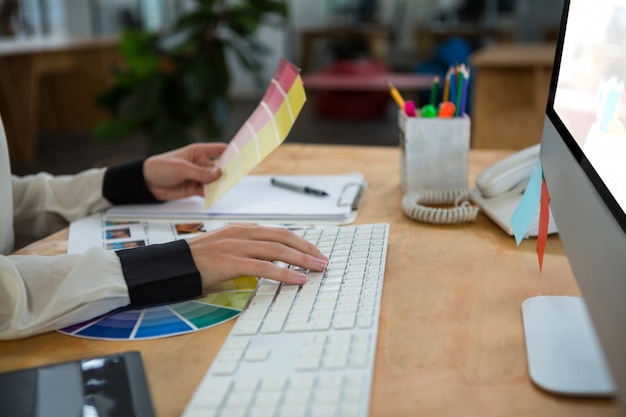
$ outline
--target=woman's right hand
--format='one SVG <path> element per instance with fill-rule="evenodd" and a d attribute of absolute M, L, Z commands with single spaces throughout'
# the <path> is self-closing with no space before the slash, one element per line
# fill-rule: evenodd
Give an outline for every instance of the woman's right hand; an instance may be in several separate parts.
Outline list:
<path fill-rule="evenodd" d="M 261 226 L 248 224 L 232 224 L 187 240 L 195 263 L 200 272 L 204 290 L 222 282 L 241 276 L 250 276 L 263 277 L 291 284 L 304 284 L 307 280 L 306 274 L 300 271 L 277 266 L 271 261 L 279 261 L 305 269 L 315 271 L 321 271 L 325 269 L 328 263 L 328 258 L 319 251 L 314 245 L 285 228 Z"/>

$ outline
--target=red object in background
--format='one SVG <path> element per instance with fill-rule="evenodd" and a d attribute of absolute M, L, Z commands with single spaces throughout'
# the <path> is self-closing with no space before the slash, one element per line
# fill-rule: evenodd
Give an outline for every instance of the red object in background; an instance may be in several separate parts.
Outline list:
<path fill-rule="evenodd" d="M 374 61 L 362 60 L 358 61 L 339 61 L 316 75 L 318 87 L 315 97 L 315 111 L 320 116 L 341 119 L 351 119 L 380 118 L 384 117 L 390 97 L 384 77 L 388 72 L 384 66 Z M 340 85 L 343 77 L 346 81 L 346 89 L 337 87 L 338 81 Z M 323 82 L 325 78 L 328 82 L 328 89 L 324 89 Z M 377 85 L 372 87 L 372 83 L 381 84 L 379 92 Z M 304 84 L 305 91 L 307 87 L 305 77 Z"/>

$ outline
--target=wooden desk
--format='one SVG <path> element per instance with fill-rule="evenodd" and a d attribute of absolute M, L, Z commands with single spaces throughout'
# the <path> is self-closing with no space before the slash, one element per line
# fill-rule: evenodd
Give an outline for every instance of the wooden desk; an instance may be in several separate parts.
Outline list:
<path fill-rule="evenodd" d="M 467 22 L 443 23 L 436 23 L 417 27 L 415 34 L 418 58 L 423 59 L 430 59 L 435 52 L 435 48 L 441 43 L 452 38 L 461 38 L 468 42 L 471 46 L 487 44 L 493 42 L 504 43 L 513 42 L 515 35 L 515 26 L 504 19 L 504 21 L 493 25 L 477 22 L 473 23 Z"/>
<path fill-rule="evenodd" d="M 554 44 L 507 44 L 488 47 L 471 56 L 470 61 L 475 70 L 474 75 L 472 114 L 472 148 L 520 149 L 540 142 L 555 51 Z"/>
<path fill-rule="evenodd" d="M 102 38 L 34 39 L 4 41 L 0 43 L 0 113 L 4 122 L 11 159 L 15 162 L 30 163 L 34 162 L 37 154 L 38 135 L 41 131 L 82 133 L 90 132 L 96 123 L 104 117 L 104 111 L 95 104 L 95 96 L 107 87 L 112 80 L 111 70 L 113 66 L 122 62 L 117 45 L 117 37 L 104 37 Z"/>
<path fill-rule="evenodd" d="M 303 73 L 311 70 L 313 48 L 316 41 L 321 40 L 348 41 L 357 40 L 363 40 L 367 43 L 368 50 L 372 58 L 385 65 L 388 63 L 389 45 L 389 30 L 383 26 L 375 25 L 366 25 L 364 26 L 343 26 L 309 29 L 302 30 L 300 34 L 301 40 L 301 52 L 300 67 Z"/>
<path fill-rule="evenodd" d="M 351 170 L 362 170 L 368 183 L 356 223 L 387 222 L 391 225 L 380 321 L 371 410 L 371 417 L 458 416 L 587 416 L 619 416 L 615 403 L 607 400 L 579 400 L 554 396 L 540 390 L 530 382 L 527 370 L 520 303 L 527 297 L 542 294 L 580 294 L 557 236 L 548 238 L 542 275 L 538 270 L 534 240 L 524 241 L 520 246 L 481 213 L 473 224 L 439 226 L 417 223 L 404 216 L 400 209 L 401 194 L 398 164 L 400 156 L 397 148 L 283 144 L 256 168 L 255 173 L 344 173 Z M 122 342 L 89 340 L 51 333 L 22 340 L 0 342 L 0 371 L 10 370 L 91 356 L 131 350 L 141 350 L 158 417 L 174 417 L 180 415 L 233 325 L 233 321 L 192 334 L 150 341 Z M 471 181 L 481 170 L 509 153 L 504 151 L 471 150 Z M 25 252 L 61 253 L 65 248 L 67 230 L 26 248 Z"/>

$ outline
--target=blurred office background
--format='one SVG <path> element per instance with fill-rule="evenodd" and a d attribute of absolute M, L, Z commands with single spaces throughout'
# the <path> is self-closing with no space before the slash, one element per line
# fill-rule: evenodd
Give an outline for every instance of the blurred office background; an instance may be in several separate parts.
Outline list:
<path fill-rule="evenodd" d="M 301 67 L 303 76 L 331 72 L 340 64 L 362 70 L 364 62 L 375 64 L 371 68 L 389 73 L 433 75 L 440 74 L 452 63 L 467 63 L 472 71 L 470 115 L 472 119 L 472 146 L 516 149 L 538 142 L 563 0 L 287 0 L 289 15 L 286 25 L 262 27 L 257 34 L 270 49 L 266 56 L 263 77 L 269 79 L 280 57 L 284 56 Z M 121 64 L 116 42 L 125 27 L 159 31 L 173 24 L 179 16 L 195 7 L 195 0 L 0 0 L 0 112 L 11 144 L 24 140 L 25 135 L 34 136 L 31 155 L 12 159 L 13 171 L 19 175 L 43 169 L 57 174 L 72 172 L 118 158 L 138 156 L 146 151 L 141 136 L 114 145 L 98 143 L 92 137 L 93 126 L 107 115 L 95 103 L 95 96 L 111 82 L 110 70 Z M 308 101 L 286 142 L 296 142 L 397 146 L 396 109 L 390 98 L 376 115 L 343 117 L 341 112 L 333 116 L 333 109 L 320 109 L 316 102 L 325 91 L 319 86 L 307 92 Z M 230 55 L 228 61 L 231 77 L 229 116 L 223 140 L 228 141 L 254 109 L 263 92 Z M 425 88 L 416 88 L 402 93 L 417 100 L 429 93 Z M 19 108 L 18 116 L 10 117 L 7 108 Z"/>

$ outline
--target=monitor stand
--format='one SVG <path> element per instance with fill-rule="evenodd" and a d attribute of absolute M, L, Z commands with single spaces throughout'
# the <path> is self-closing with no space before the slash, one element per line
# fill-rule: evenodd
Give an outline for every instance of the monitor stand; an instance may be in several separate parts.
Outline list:
<path fill-rule="evenodd" d="M 583 300 L 579 297 L 563 296 L 537 296 L 525 300 L 522 304 L 522 310 L 530 378 L 536 385 L 549 392 L 562 395 L 603 397 L 613 395 L 616 390 Z"/>

